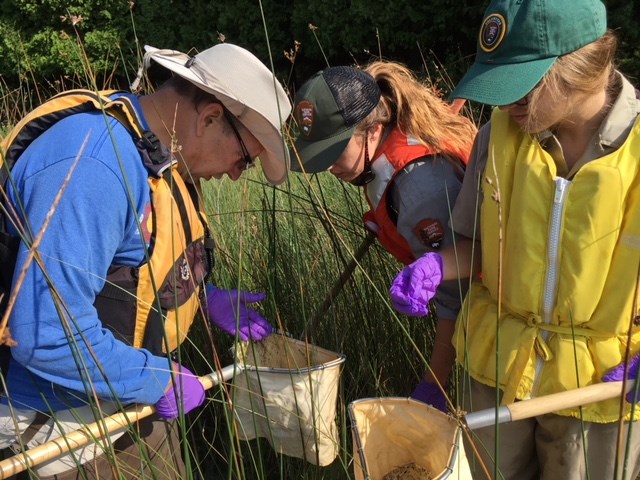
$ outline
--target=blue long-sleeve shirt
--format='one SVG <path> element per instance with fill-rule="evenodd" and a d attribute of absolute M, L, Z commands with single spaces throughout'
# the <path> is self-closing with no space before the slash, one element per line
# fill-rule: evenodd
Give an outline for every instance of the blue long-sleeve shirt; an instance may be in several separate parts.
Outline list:
<path fill-rule="evenodd" d="M 10 232 L 24 231 L 26 224 L 35 238 L 50 215 L 50 221 L 37 250 L 44 268 L 33 262 L 29 265 L 9 323 L 12 336 L 17 343 L 12 349 L 12 360 L 7 381 L 9 396 L 15 407 L 48 411 L 78 406 L 87 401 L 82 392 L 88 387 L 104 399 L 117 398 L 121 403 L 156 404 L 170 381 L 168 358 L 155 356 L 143 349 L 136 349 L 118 340 L 104 328 L 93 305 L 97 294 L 102 291 L 109 265 L 139 266 L 144 261 L 146 240 L 139 231 L 138 222 L 150 208 L 148 176 L 130 134 L 118 121 L 97 112 L 73 115 L 58 122 L 34 141 L 21 156 L 12 171 L 14 185 L 8 185 L 9 200 L 19 214 L 24 226 L 17 229 L 9 224 Z M 29 255 L 29 248 L 22 242 L 14 275 L 14 289 Z M 79 154 L 79 160 L 67 185 L 65 180 Z M 64 188 L 61 200 L 52 212 L 56 195 Z"/>

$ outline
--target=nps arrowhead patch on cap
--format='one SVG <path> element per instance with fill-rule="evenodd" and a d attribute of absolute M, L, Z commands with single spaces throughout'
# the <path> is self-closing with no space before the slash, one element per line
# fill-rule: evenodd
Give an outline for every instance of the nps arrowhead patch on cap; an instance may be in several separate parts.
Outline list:
<path fill-rule="evenodd" d="M 484 52 L 489 53 L 495 50 L 502 42 L 506 34 L 507 26 L 505 18 L 499 14 L 491 14 L 485 18 L 481 27 L 480 32 L 479 43 L 480 47 Z"/>
<path fill-rule="evenodd" d="M 441 247 L 445 232 L 442 223 L 436 219 L 429 218 L 421 220 L 414 228 L 413 232 L 422 244 L 432 249 L 436 250 Z"/>
<path fill-rule="evenodd" d="M 300 134 L 304 137 L 308 137 L 311 133 L 313 127 L 314 119 L 314 115 L 315 109 L 313 104 L 308 101 L 304 100 L 296 104 L 294 114 L 298 125 L 300 129 Z"/>

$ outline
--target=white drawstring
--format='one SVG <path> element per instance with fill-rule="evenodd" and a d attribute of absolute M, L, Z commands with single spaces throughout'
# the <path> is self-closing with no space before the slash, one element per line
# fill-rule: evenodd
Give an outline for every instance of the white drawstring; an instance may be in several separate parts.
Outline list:
<path fill-rule="evenodd" d="M 145 46 L 145 52 L 142 64 L 138 70 L 135 78 L 130 85 L 130 91 L 135 92 L 138 88 L 145 71 L 150 67 L 152 57 L 157 56 L 161 57 L 163 56 L 170 58 L 173 56 L 184 56 L 187 60 L 191 58 L 187 55 L 177 51 L 169 49 L 159 49 L 146 45 Z"/>

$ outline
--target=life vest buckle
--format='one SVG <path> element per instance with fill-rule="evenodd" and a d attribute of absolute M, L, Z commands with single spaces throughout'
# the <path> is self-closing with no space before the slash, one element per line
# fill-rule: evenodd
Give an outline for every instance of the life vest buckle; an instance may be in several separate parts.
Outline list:
<path fill-rule="evenodd" d="M 164 172 L 173 165 L 177 163 L 166 147 L 162 144 L 154 133 L 148 130 L 143 132 L 142 136 L 136 142 L 136 146 L 140 154 L 144 164 L 148 171 L 158 178 L 161 178 Z"/>

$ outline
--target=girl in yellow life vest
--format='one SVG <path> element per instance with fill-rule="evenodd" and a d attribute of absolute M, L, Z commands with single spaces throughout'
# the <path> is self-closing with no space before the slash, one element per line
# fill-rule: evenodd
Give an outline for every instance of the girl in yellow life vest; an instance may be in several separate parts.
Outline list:
<path fill-rule="evenodd" d="M 377 61 L 362 69 L 344 66 L 334 67 L 318 72 L 299 89 L 294 100 L 294 113 L 300 132 L 292 155 L 292 169 L 312 173 L 328 170 L 340 179 L 362 187 L 370 209 L 363 218 L 367 228 L 373 231 L 384 248 L 402 263 L 409 264 L 425 252 L 436 252 L 453 245 L 453 234 L 448 225 L 450 209 L 459 191 L 470 148 L 476 132 L 475 126 L 436 95 L 432 89 L 418 81 L 405 66 L 393 62 Z M 444 392 L 454 359 L 451 343 L 454 321 L 460 307 L 461 294 L 456 280 L 441 284 L 435 297 L 438 320 L 430 369 L 410 396 L 447 411 L 447 401 Z M 427 315 L 425 308 L 420 310 L 419 315 Z"/>
<path fill-rule="evenodd" d="M 472 285 L 457 322 L 454 336 L 457 358 L 465 373 L 458 392 L 464 411 L 495 407 L 498 398 L 503 403 L 551 394 L 600 382 L 605 374 L 640 349 L 640 330 L 632 321 L 638 315 L 636 297 L 640 259 L 640 204 L 640 104 L 632 85 L 614 67 L 616 38 L 606 27 L 606 9 L 600 1 L 544 2 L 537 0 L 498 0 L 489 5 L 482 24 L 475 63 L 451 95 L 497 106 L 477 137 L 464 184 L 451 217 L 456 232 L 481 241 L 482 281 Z M 614 399 L 500 426 L 475 430 L 474 439 L 483 462 L 496 478 L 545 479 L 619 478 L 627 459 L 628 478 L 637 478 L 640 465 L 640 428 L 628 426 L 632 404 Z M 630 450 L 616 455 L 619 433 Z M 444 278 L 450 278 L 450 266 L 444 261 Z"/>

